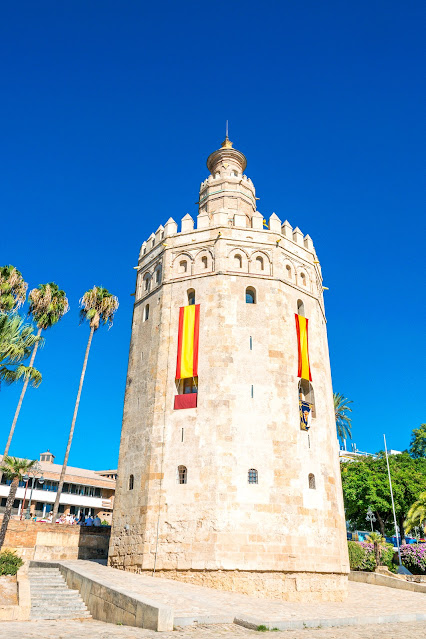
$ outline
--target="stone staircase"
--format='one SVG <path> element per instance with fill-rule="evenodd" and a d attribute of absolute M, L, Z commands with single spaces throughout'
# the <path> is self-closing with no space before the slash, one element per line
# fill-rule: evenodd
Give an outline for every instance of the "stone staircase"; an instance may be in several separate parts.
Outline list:
<path fill-rule="evenodd" d="M 29 567 L 28 574 L 30 584 L 31 604 L 31 608 L 30 619 L 70 619 L 91 618 L 90 614 L 81 598 L 78 590 L 70 590 L 58 568 L 38 567 Z"/>

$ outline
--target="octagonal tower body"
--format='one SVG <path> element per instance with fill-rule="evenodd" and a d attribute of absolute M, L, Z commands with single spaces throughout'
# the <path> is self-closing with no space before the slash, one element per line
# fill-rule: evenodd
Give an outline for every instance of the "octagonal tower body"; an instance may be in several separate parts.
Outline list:
<path fill-rule="evenodd" d="M 201 184 L 197 228 L 189 214 L 183 218 L 180 231 L 172 218 L 142 245 L 138 263 L 136 290 L 109 561 L 110 565 L 137 572 L 141 571 L 215 587 L 290 600 L 340 599 L 345 596 L 348 567 L 347 547 L 320 266 L 310 237 L 272 214 L 266 229 L 262 215 L 257 211 L 254 184 L 243 174 L 247 159 L 226 139 L 221 148 L 208 157 L 210 177 Z M 174 398 L 182 392 L 182 382 L 175 381 L 180 307 L 188 305 L 188 292 L 195 293 L 195 304 L 199 305 L 199 344 L 196 407 L 179 409 Z M 303 313 L 309 320 L 309 353 L 314 407 L 310 430 L 301 430 L 299 404 L 298 349 L 295 314 Z M 247 288 L 255 297 L 255 303 L 246 303 Z M 177 468 L 187 468 L 184 478 Z"/>

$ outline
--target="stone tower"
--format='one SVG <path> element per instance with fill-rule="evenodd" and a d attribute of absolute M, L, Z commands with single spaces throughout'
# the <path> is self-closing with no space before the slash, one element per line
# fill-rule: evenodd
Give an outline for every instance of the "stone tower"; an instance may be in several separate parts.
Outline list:
<path fill-rule="evenodd" d="M 344 597 L 349 568 L 320 265 L 311 238 L 273 214 L 267 223 L 257 210 L 254 184 L 244 173 L 247 158 L 227 140 L 206 160 L 210 175 L 201 185 L 196 229 L 191 215 L 183 216 L 180 232 L 172 217 L 143 243 L 139 257 L 133 320 L 109 561 L 110 565 L 130 571 L 148 573 L 219 588 L 291 600 L 336 600 Z"/>

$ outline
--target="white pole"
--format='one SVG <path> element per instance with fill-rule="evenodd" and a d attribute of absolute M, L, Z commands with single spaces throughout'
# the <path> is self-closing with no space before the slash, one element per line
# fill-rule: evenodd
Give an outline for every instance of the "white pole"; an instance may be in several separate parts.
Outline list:
<path fill-rule="evenodd" d="M 384 434 L 384 441 L 386 458 L 388 474 L 390 489 L 392 505 L 393 510 L 394 522 L 396 538 L 398 554 L 399 561 L 399 565 L 402 566 L 400 548 L 399 543 L 398 530 L 395 510 L 393 494 L 391 478 L 388 456 L 386 442 L 386 438 Z"/>

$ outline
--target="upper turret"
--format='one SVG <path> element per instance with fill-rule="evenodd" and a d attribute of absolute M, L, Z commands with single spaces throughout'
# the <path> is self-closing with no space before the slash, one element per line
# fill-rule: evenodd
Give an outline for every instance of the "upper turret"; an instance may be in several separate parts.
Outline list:
<path fill-rule="evenodd" d="M 249 222 L 256 209 L 256 199 L 254 186 L 251 180 L 243 174 L 247 164 L 247 160 L 243 153 L 234 148 L 227 135 L 220 148 L 210 154 L 207 160 L 207 166 L 211 174 L 200 186 L 199 215 L 210 215 L 219 209 L 228 211 L 229 220 L 233 220 L 235 213 L 246 215 Z"/>

